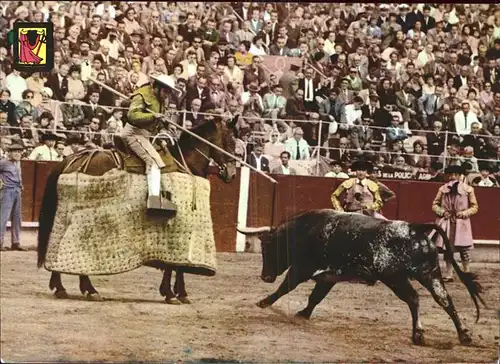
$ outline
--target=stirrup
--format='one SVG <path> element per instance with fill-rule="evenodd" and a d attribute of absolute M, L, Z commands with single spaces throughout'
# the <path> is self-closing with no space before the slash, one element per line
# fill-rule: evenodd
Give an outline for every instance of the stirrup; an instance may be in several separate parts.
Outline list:
<path fill-rule="evenodd" d="M 147 203 L 147 213 L 149 216 L 164 217 L 170 218 L 176 215 L 177 209 L 176 205 L 169 200 L 164 197 L 158 196 L 149 196 Z"/>

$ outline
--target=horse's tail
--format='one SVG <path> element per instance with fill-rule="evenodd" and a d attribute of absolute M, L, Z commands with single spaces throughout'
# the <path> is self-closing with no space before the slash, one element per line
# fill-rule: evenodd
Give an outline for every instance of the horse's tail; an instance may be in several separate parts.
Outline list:
<path fill-rule="evenodd" d="M 39 215 L 38 250 L 38 268 L 42 267 L 45 261 L 50 235 L 52 230 L 57 209 L 58 200 L 57 193 L 57 185 L 59 176 L 61 175 L 67 163 L 67 159 L 57 164 L 50 174 L 47 180 L 42 201 L 41 209 Z"/>
<path fill-rule="evenodd" d="M 480 309 L 479 305 L 478 300 L 486 307 L 488 306 L 479 293 L 483 293 L 483 289 L 481 285 L 478 281 L 478 276 L 474 273 L 462 271 L 454 258 L 454 256 L 452 248 L 451 243 L 446 233 L 439 225 L 435 224 L 422 224 L 430 230 L 435 230 L 442 239 L 445 247 L 444 254 L 446 258 L 452 265 L 462 283 L 465 285 L 473 301 L 476 308 L 476 322 L 478 322 L 480 315 Z"/>

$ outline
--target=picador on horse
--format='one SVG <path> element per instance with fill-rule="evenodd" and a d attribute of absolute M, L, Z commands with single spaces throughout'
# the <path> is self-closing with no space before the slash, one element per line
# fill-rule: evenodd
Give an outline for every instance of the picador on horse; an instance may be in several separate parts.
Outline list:
<path fill-rule="evenodd" d="M 176 211 L 176 206 L 165 196 L 161 196 L 161 174 L 160 170 L 166 166 L 163 160 L 151 142 L 150 139 L 163 123 L 162 122 L 165 105 L 165 101 L 168 97 L 169 89 L 169 78 L 165 75 L 160 75 L 157 77 L 151 77 L 155 80 L 152 85 L 148 84 L 141 87 L 132 94 L 130 108 L 127 116 L 128 122 L 124 127 L 122 131 L 121 136 L 127 147 L 143 160 L 146 166 L 146 170 L 148 187 L 148 198 L 147 205 L 148 213 L 163 212 L 169 215 L 174 215 Z M 156 113 L 156 115 L 146 110 L 147 108 Z"/>
<path fill-rule="evenodd" d="M 119 274 L 137 268 L 142 265 L 162 269 L 164 273 L 160 293 L 167 303 L 188 302 L 183 272 L 213 277 L 216 270 L 216 250 L 210 211 L 210 183 L 207 179 L 211 163 L 218 168 L 218 177 L 228 184 L 236 174 L 235 161 L 220 151 L 234 152 L 234 132 L 239 116 L 228 121 L 220 117 L 206 118 L 204 123 L 175 138 L 165 133 L 166 139 L 162 139 L 158 131 L 172 128 L 164 127 L 166 120 L 164 114 L 166 101 L 174 90 L 173 81 L 166 75 L 152 77 L 152 84 L 143 85 L 130 96 L 130 110 L 126 116 L 127 122 L 121 134 L 114 138 L 114 149 L 82 149 L 55 166 L 48 178 L 44 193 L 39 219 L 38 250 L 38 265 L 52 272 L 49 287 L 60 299 L 68 296 L 61 280 L 61 273 L 76 274 L 80 276 L 80 291 L 93 299 L 99 295 L 90 280 L 89 275 Z M 163 216 L 169 219 L 168 223 L 162 219 L 143 219 L 144 210 L 150 215 Z M 173 269 L 177 272 L 173 293 L 170 284 Z M 130 214 L 129 219 L 122 218 L 123 214 Z M 125 199 L 122 193 L 129 193 Z"/>

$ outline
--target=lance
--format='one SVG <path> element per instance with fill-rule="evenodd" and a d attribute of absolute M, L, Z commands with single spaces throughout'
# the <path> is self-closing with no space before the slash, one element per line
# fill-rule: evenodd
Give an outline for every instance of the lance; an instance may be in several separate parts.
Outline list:
<path fill-rule="evenodd" d="M 273 178 L 261 171 L 247 163 L 238 157 L 228 152 L 207 140 L 203 138 L 198 135 L 174 122 L 165 118 L 157 113 L 153 111 L 146 107 L 146 110 L 154 115 L 161 116 L 164 121 L 172 125 L 186 133 L 194 137 L 213 148 L 227 156 L 237 161 L 241 164 L 258 173 L 273 183 L 277 184 L 278 182 Z M 91 72 L 83 72 L 84 70 L 82 68 L 82 81 L 86 81 L 89 80 L 112 92 L 116 95 L 126 100 L 130 98 L 111 87 L 93 78 L 88 74 Z"/>

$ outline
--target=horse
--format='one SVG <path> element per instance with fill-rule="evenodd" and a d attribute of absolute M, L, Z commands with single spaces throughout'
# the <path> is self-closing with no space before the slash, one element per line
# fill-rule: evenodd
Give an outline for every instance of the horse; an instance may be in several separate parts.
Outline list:
<path fill-rule="evenodd" d="M 116 152 L 121 156 L 122 162 L 126 162 L 128 172 L 145 174 L 145 164 L 132 152 L 125 147 L 121 138 L 115 136 L 115 148 L 110 150 L 94 149 L 86 149 L 59 162 L 50 173 L 45 188 L 39 218 L 38 251 L 38 268 L 42 267 L 45 261 L 49 240 L 57 210 L 57 184 L 59 176 L 64 173 L 70 173 L 84 169 L 84 173 L 94 176 L 100 176 L 112 169 L 117 167 Z M 171 158 L 166 158 L 169 154 L 162 148 L 157 148 L 165 163 L 168 172 L 183 172 L 182 161 L 184 160 L 192 174 L 206 178 L 211 160 L 218 166 L 218 175 L 225 183 L 229 183 L 234 177 L 236 173 L 236 166 L 235 161 L 228 161 L 228 156 L 187 133 L 182 133 L 177 144 L 168 146 Z M 234 152 L 234 131 L 239 116 L 226 123 L 219 116 L 190 130 L 195 134 L 217 146 L 229 152 Z M 191 303 L 187 298 L 182 267 L 174 267 L 166 264 L 156 267 L 164 271 L 159 290 L 166 303 L 170 304 Z M 62 284 L 61 273 L 52 272 L 49 284 L 49 288 L 57 298 L 69 298 L 66 290 Z M 90 300 L 100 301 L 101 298 L 87 275 L 80 275 L 80 290 Z M 173 293 L 171 287 L 171 278 L 173 269 L 177 272 Z"/>

